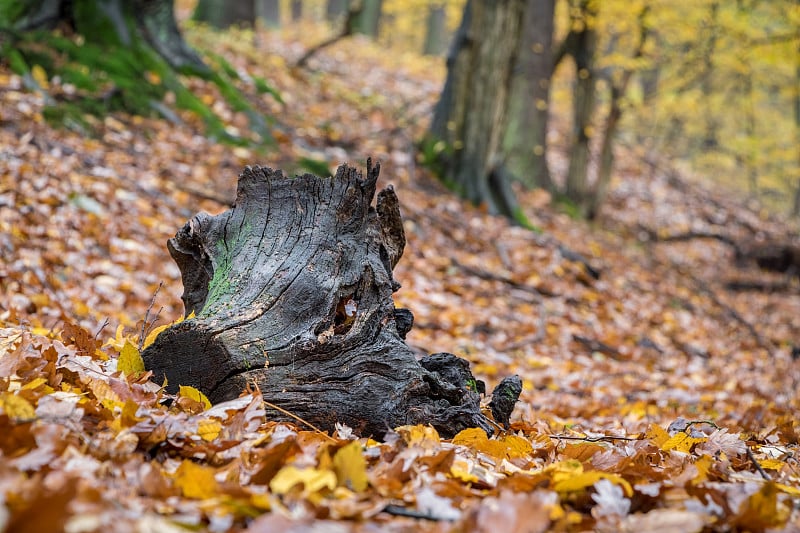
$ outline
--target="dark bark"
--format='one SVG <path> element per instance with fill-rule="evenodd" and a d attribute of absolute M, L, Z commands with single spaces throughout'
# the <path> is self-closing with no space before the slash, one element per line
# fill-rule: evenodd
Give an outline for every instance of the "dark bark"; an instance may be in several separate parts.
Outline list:
<path fill-rule="evenodd" d="M 281 22 L 280 5 L 280 0 L 255 0 L 256 4 L 256 16 L 263 21 L 266 26 L 270 28 L 275 28 L 280 27 Z"/>
<path fill-rule="evenodd" d="M 598 37 L 593 25 L 597 14 L 593 3 L 588 0 L 581 0 L 579 15 L 581 22 L 577 24 L 578 30 L 571 30 L 565 41 L 565 53 L 574 59 L 576 71 L 573 94 L 573 131 L 565 193 L 567 197 L 578 205 L 584 217 L 587 213 L 587 207 L 591 194 L 588 178 L 588 167 L 590 159 L 590 144 L 593 130 L 591 122 L 596 100 L 595 89 L 596 78 L 595 67 L 595 55 Z"/>
<path fill-rule="evenodd" d="M 186 312 L 198 315 L 164 331 L 142 355 L 157 382 L 168 379 L 168 390 L 175 391 L 180 384 L 196 386 L 216 402 L 236 397 L 248 384 L 257 383 L 266 400 L 321 428 L 332 429 L 336 422 L 346 423 L 364 435 L 382 436 L 389 428 L 405 424 L 431 424 L 445 437 L 468 427 L 480 427 L 490 432 L 490 422 L 479 412 L 479 385 L 469 371 L 467 362 L 450 354 L 436 354 L 418 362 L 402 338 L 412 326 L 411 312 L 395 309 L 391 294 L 400 287 L 391 274 L 402 254 L 405 240 L 397 199 L 391 187 L 378 193 L 376 208 L 371 206 L 379 170 L 368 165 L 366 177 L 343 165 L 334 178 L 319 178 L 308 174 L 291 179 L 270 169 L 248 167 L 240 176 L 236 203 L 231 210 L 214 217 L 202 213 L 194 217 L 169 242 L 169 251 L 182 271 Z M 271 414 L 277 419 L 285 417 L 277 411 Z"/>
<path fill-rule="evenodd" d="M 302 4 L 302 0 L 292 0 L 290 5 L 292 21 L 299 21 L 302 17 L 303 8 Z"/>
<path fill-rule="evenodd" d="M 433 142 L 444 144 L 441 153 L 442 179 L 459 194 L 476 204 L 486 204 L 491 213 L 505 215 L 512 218 L 518 216 L 517 204 L 507 205 L 508 201 L 515 202 L 513 193 L 509 194 L 508 173 L 504 171 L 504 155 L 502 144 L 507 124 L 509 95 L 514 63 L 519 41 L 524 4 L 523 0 L 512 0 L 500 2 L 484 2 L 469 0 L 447 59 L 448 73 L 444 88 L 435 109 L 430 132 Z"/>
<path fill-rule="evenodd" d="M 347 10 L 349 6 L 348 0 L 328 0 L 326 4 L 326 17 L 329 21 L 334 22 L 338 20 Z"/>
<path fill-rule="evenodd" d="M 552 44 L 554 27 L 555 0 L 527 0 L 522 36 L 520 40 L 510 99 L 510 117 L 505 143 L 509 153 L 507 164 L 513 175 L 527 187 L 540 187 L 552 190 L 553 186 L 547 163 L 547 132 L 549 105 L 550 81 L 553 68 Z"/>
<path fill-rule="evenodd" d="M 307 50 L 305 54 L 297 61 L 296 66 L 301 68 L 306 66 L 309 60 L 321 50 L 330 46 L 343 39 L 352 35 L 356 19 L 360 16 L 362 8 L 362 3 L 355 3 L 348 9 L 346 17 L 341 27 L 340 32 L 323 41 Z"/>
<path fill-rule="evenodd" d="M 254 26 L 256 15 L 256 4 L 254 0 L 199 0 L 193 16 L 198 21 L 205 22 L 218 29 L 224 29 L 234 25 L 249 26 Z"/>
<path fill-rule="evenodd" d="M 378 36 L 380 19 L 382 8 L 382 0 L 355 0 L 355 2 L 351 2 L 350 9 L 355 8 L 359 10 L 359 15 L 354 21 L 352 33 L 360 33 L 374 38 Z"/>

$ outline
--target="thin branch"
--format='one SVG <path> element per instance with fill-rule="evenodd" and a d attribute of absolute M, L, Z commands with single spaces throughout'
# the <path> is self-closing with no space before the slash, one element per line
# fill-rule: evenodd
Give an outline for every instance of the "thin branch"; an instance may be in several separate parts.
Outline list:
<path fill-rule="evenodd" d="M 295 63 L 295 67 L 300 68 L 305 67 L 309 59 L 321 50 L 339 41 L 352 35 L 356 19 L 360 15 L 363 10 L 363 2 L 357 2 L 349 8 L 347 14 L 344 24 L 340 32 L 316 45 L 312 47 Z"/>
<path fill-rule="evenodd" d="M 138 347 L 138 349 L 141 353 L 146 335 L 146 329 L 151 311 L 155 303 L 158 294 L 163 285 L 163 281 L 160 282 L 154 293 L 143 320 L 141 332 Z M 160 309 L 152 323 L 155 323 L 159 316 L 161 311 Z"/>
<path fill-rule="evenodd" d="M 588 442 L 615 441 L 613 440 L 636 441 L 641 440 L 640 438 L 634 437 L 610 436 L 588 437 L 569 436 L 563 435 L 548 435 L 551 439 L 566 440 L 578 440 Z"/>
<path fill-rule="evenodd" d="M 294 419 L 303 424 L 309 427 L 318 433 L 331 441 L 336 442 L 336 439 L 330 436 L 309 422 L 294 414 L 270 402 L 263 400 L 263 403 L 270 408 L 279 412 Z"/>
<path fill-rule="evenodd" d="M 746 453 L 748 458 L 756 469 L 764 479 L 768 481 L 772 481 L 771 477 L 763 468 L 758 462 L 749 446 L 746 446 Z"/>

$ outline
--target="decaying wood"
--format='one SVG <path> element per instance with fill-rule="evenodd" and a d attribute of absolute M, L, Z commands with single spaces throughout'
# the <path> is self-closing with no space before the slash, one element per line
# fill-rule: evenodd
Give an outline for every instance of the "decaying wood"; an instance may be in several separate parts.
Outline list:
<path fill-rule="evenodd" d="M 436 354 L 418 361 L 403 340 L 413 323 L 411 311 L 395 308 L 391 294 L 399 288 L 391 271 L 402 256 L 405 240 L 398 202 L 391 186 L 378 194 L 376 207 L 372 206 L 379 169 L 368 164 L 366 178 L 351 167 L 341 166 L 334 178 L 321 178 L 308 174 L 291 179 L 270 168 L 248 167 L 240 176 L 235 207 L 217 216 L 197 214 L 167 245 L 183 276 L 185 312 L 197 315 L 164 331 L 143 355 L 147 368 L 154 372 L 156 380 L 168 379 L 168 390 L 175 391 L 179 385 L 193 385 L 215 402 L 237 397 L 249 384 L 256 383 L 267 401 L 328 430 L 341 421 L 365 435 L 382 436 L 388 429 L 405 424 L 431 424 L 445 437 L 468 427 L 480 427 L 491 433 L 491 422 L 480 413 L 479 382 L 470 374 L 468 362 L 451 354 Z M 275 419 L 286 418 L 273 410 Z"/>

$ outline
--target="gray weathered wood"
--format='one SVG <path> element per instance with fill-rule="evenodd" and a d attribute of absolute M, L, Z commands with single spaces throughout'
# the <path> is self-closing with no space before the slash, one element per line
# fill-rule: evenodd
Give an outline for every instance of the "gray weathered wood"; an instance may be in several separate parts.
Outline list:
<path fill-rule="evenodd" d="M 450 354 L 438 354 L 420 365 L 403 339 L 414 321 L 410 311 L 395 309 L 391 294 L 400 287 L 391 273 L 402 255 L 405 239 L 396 195 L 391 187 L 378 193 L 377 208 L 372 206 L 379 169 L 368 165 L 366 178 L 351 167 L 341 166 L 334 178 L 319 178 L 309 174 L 292 178 L 270 168 L 248 167 L 240 176 L 235 207 L 217 216 L 197 214 L 167 244 L 183 275 L 185 312 L 197 315 L 163 332 L 143 354 L 147 368 L 153 371 L 157 382 L 166 377 L 172 392 L 180 385 L 193 385 L 215 402 L 237 397 L 248 384 L 256 383 L 267 400 L 311 423 L 330 429 L 338 421 L 349 425 L 364 435 L 382 436 L 388 429 L 405 424 L 430 423 L 447 437 L 469 426 L 491 430 L 490 422 L 480 413 L 478 387 L 468 368 L 467 362 Z M 274 418 L 285 418 L 273 410 Z"/>

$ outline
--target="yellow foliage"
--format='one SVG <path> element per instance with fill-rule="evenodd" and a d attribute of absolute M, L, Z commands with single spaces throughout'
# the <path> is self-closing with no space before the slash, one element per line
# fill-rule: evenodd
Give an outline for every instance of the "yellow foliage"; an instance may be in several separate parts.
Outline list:
<path fill-rule="evenodd" d="M 213 468 L 195 463 L 189 460 L 184 460 L 179 467 L 173 476 L 175 484 L 181 491 L 184 496 L 188 498 L 199 499 L 206 499 L 211 498 L 217 495 L 217 483 L 214 476 L 215 472 Z"/>
<path fill-rule="evenodd" d="M 0 397 L 0 408 L 10 418 L 19 421 L 31 420 L 35 418 L 35 409 L 29 401 L 22 397 L 9 392 L 5 392 Z"/>
<path fill-rule="evenodd" d="M 197 434 L 204 440 L 209 442 L 212 441 L 218 437 L 222 428 L 222 424 L 218 420 L 212 419 L 208 419 L 204 420 L 201 420 L 198 424 Z"/>
<path fill-rule="evenodd" d="M 345 486 L 356 492 L 362 492 L 367 488 L 368 482 L 366 472 L 366 461 L 363 456 L 361 446 L 358 441 L 354 441 L 338 450 L 333 458 L 333 468 L 338 479 L 339 486 Z"/>
<path fill-rule="evenodd" d="M 186 398 L 199 402 L 203 405 L 205 409 L 210 409 L 212 405 L 204 393 L 193 387 L 189 386 L 184 386 L 180 386 L 178 396 Z"/>
<path fill-rule="evenodd" d="M 334 490 L 337 485 L 337 479 L 335 473 L 329 470 L 319 470 L 312 468 L 300 468 L 290 465 L 282 468 L 272 479 L 269 484 L 271 491 L 276 494 L 281 495 L 285 495 L 294 487 L 298 485 L 303 485 L 303 494 L 307 496 L 325 490 Z"/>
<path fill-rule="evenodd" d="M 131 342 L 126 342 L 120 351 L 120 355 L 117 364 L 117 369 L 127 375 L 136 375 L 145 370 L 145 365 L 138 349 Z"/>

